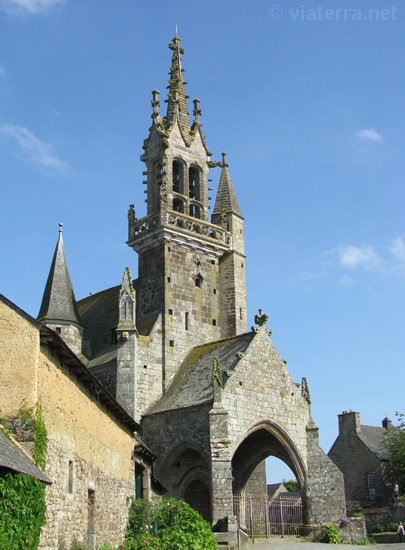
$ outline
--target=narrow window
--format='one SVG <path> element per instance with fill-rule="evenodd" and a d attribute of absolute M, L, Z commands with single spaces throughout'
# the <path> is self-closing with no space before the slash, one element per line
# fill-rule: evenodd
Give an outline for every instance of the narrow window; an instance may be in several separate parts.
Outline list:
<path fill-rule="evenodd" d="M 216 294 L 216 290 L 215 287 L 213 290 L 213 294 Z"/>
<path fill-rule="evenodd" d="M 56 329 L 55 329 L 57 334 L 61 334 L 61 327 L 56 327 Z"/>
<path fill-rule="evenodd" d="M 173 163 L 172 175 L 173 189 L 174 192 L 181 193 L 180 185 L 181 185 L 181 164 L 175 161 Z"/>
<path fill-rule="evenodd" d="M 371 496 L 375 496 L 375 477 L 373 473 L 368 473 L 367 476 L 368 487 L 369 495 Z"/>
<path fill-rule="evenodd" d="M 193 199 L 200 200 L 199 185 L 199 172 L 197 168 L 191 167 L 189 170 L 189 198 Z"/>
<path fill-rule="evenodd" d="M 240 320 L 243 320 L 243 311 L 241 307 L 239 312 L 240 314 Z"/>
<path fill-rule="evenodd" d="M 171 309 L 168 310 L 169 315 L 173 315 L 173 310 Z"/>
<path fill-rule="evenodd" d="M 73 461 L 69 460 L 68 465 L 68 481 L 67 492 L 71 494 L 73 493 Z"/>
<path fill-rule="evenodd" d="M 174 341 L 172 340 L 169 341 L 169 346 L 172 347 L 174 347 Z"/>
<path fill-rule="evenodd" d="M 212 322 L 213 326 L 216 326 L 217 323 L 215 318 L 214 320 L 213 318 Z"/>
<path fill-rule="evenodd" d="M 189 329 L 189 313 L 187 312 L 185 312 L 185 330 L 188 331 Z"/>
<path fill-rule="evenodd" d="M 169 277 L 167 277 L 167 282 L 170 283 L 171 282 L 171 278 Z"/>

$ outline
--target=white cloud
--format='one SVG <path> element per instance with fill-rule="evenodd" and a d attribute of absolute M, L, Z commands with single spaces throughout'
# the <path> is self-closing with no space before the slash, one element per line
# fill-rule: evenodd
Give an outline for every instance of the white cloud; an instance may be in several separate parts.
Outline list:
<path fill-rule="evenodd" d="M 11 14 L 32 15 L 40 14 L 44 14 L 56 7 L 64 5 L 65 0 L 0 0 L 0 8 L 7 12 Z"/>
<path fill-rule="evenodd" d="M 405 266 L 405 244 L 404 237 L 400 236 L 393 240 L 391 242 L 389 245 L 389 249 L 394 258 L 399 264 L 404 264 Z"/>
<path fill-rule="evenodd" d="M 4 124 L 0 126 L 0 133 L 8 139 L 15 142 L 18 146 L 20 151 L 25 159 L 40 167 L 50 169 L 62 173 L 66 172 L 67 168 L 67 163 L 56 156 L 54 151 L 54 147 L 50 144 L 44 142 L 39 139 L 25 127 L 9 124 Z"/>
<path fill-rule="evenodd" d="M 324 256 L 329 258 L 324 265 L 326 265 L 330 274 L 332 267 L 337 265 L 341 268 L 352 272 L 356 271 L 366 271 L 383 274 L 386 276 L 396 275 L 401 277 L 405 276 L 405 237 L 401 235 L 390 241 L 377 252 L 374 246 L 365 244 L 358 246 L 350 244 L 344 245 L 342 244 L 324 253 Z M 353 278 L 346 273 L 337 282 L 342 286 L 351 286 L 354 282 Z"/>
<path fill-rule="evenodd" d="M 336 250 L 340 264 L 344 267 L 352 269 L 362 268 L 367 269 L 371 269 L 377 266 L 381 261 L 378 255 L 372 246 L 366 245 L 357 246 L 351 245 L 340 245 Z"/>
<path fill-rule="evenodd" d="M 372 128 L 368 129 L 363 129 L 357 132 L 356 137 L 361 140 L 364 141 L 370 141 L 378 143 L 381 143 L 383 140 L 382 136 L 375 130 Z"/>

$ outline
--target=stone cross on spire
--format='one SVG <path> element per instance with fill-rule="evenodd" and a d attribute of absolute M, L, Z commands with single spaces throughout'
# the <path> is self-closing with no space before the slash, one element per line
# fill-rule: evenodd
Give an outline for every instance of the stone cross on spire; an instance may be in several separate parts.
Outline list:
<path fill-rule="evenodd" d="M 181 55 L 184 54 L 184 49 L 180 47 L 180 38 L 176 35 L 168 47 L 173 51 L 172 62 L 170 69 L 169 89 L 168 96 L 167 105 L 166 123 L 167 127 L 171 127 L 178 114 L 178 117 L 181 129 L 188 135 L 190 131 L 190 125 L 186 94 L 184 85 L 186 84 L 183 79 L 183 71 L 181 64 Z"/>

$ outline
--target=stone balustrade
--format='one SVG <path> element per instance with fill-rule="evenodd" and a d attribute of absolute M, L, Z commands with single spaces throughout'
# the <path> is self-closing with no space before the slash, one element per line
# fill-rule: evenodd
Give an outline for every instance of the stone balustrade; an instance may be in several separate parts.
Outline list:
<path fill-rule="evenodd" d="M 137 220 L 130 220 L 128 228 L 128 238 L 131 240 L 148 231 L 154 230 L 158 227 L 164 225 L 171 225 L 214 240 L 231 247 L 232 243 L 232 238 L 231 234 L 221 227 L 210 223 L 187 215 L 182 213 L 168 210 L 166 213 L 155 213 Z"/>

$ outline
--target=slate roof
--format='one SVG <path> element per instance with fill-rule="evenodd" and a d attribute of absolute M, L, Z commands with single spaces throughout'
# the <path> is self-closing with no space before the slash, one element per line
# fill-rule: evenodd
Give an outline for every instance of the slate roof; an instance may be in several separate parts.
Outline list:
<path fill-rule="evenodd" d="M 384 427 L 379 427 L 364 425 L 360 425 L 360 433 L 357 434 L 361 441 L 373 452 L 380 457 L 388 457 L 389 453 L 384 445 L 381 440 L 382 435 L 387 432 Z"/>
<path fill-rule="evenodd" d="M 237 357 L 238 352 L 245 352 L 255 335 L 254 331 L 244 334 L 195 347 L 187 355 L 165 394 L 154 404 L 149 409 L 144 415 L 155 414 L 165 411 L 207 404 L 213 401 L 213 386 L 212 379 L 214 358 L 218 355 L 220 362 L 220 367 L 223 374 L 223 379 L 226 384 L 227 376 L 223 371 L 233 371 L 241 359 Z"/>
<path fill-rule="evenodd" d="M 23 473 L 32 477 L 34 477 L 47 484 L 51 484 L 52 482 L 24 453 L 17 445 L 13 442 L 0 430 L 0 466 L 14 471 L 19 473 Z"/>
<path fill-rule="evenodd" d="M 89 296 L 81 300 L 77 303 L 82 322 L 85 327 L 84 334 L 84 351 L 88 358 L 94 358 L 106 353 L 113 344 L 112 334 L 112 330 L 117 327 L 119 318 L 119 301 L 120 285 L 119 285 Z"/>
<path fill-rule="evenodd" d="M 59 237 L 55 250 L 48 277 L 40 309 L 38 316 L 38 320 L 45 322 L 53 321 L 58 322 L 66 322 L 78 325 L 81 325 L 79 314 L 77 307 L 65 253 L 62 235 L 62 224 L 60 224 Z"/>

